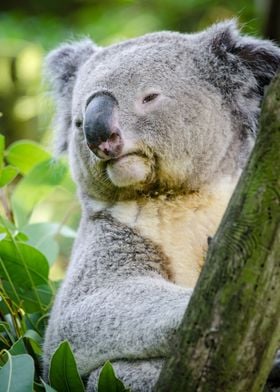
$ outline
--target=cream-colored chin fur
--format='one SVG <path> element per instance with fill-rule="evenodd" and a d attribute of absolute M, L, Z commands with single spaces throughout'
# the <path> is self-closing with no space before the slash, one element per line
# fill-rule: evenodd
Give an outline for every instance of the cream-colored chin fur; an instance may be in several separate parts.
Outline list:
<path fill-rule="evenodd" d="M 214 235 L 224 213 L 237 181 L 237 177 L 233 179 L 228 177 L 206 186 L 198 192 L 180 196 L 173 199 L 162 197 L 154 199 L 120 202 L 116 203 L 110 210 L 114 218 L 131 227 L 139 231 L 141 235 L 153 241 L 160 246 L 171 262 L 169 267 L 173 276 L 174 282 L 185 287 L 194 287 L 202 267 L 207 250 L 207 238 Z"/>
<path fill-rule="evenodd" d="M 119 158 L 119 159 L 108 164 L 107 169 L 107 173 L 110 179 L 115 186 L 122 187 L 133 185 L 137 183 L 144 182 L 149 175 L 151 171 L 151 166 L 146 158 L 133 154 Z"/>

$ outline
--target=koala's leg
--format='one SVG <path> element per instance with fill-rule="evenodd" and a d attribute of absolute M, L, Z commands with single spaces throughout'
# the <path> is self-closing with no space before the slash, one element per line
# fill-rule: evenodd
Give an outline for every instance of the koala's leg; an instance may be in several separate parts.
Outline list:
<path fill-rule="evenodd" d="M 159 376 L 164 360 L 159 358 L 160 359 L 142 360 L 129 361 L 121 360 L 112 362 L 116 375 L 124 384 L 126 387 L 130 388 L 132 392 L 150 392 L 152 391 Z M 101 369 L 100 367 L 91 373 L 87 383 L 87 392 L 96 392 L 97 388 L 98 380 Z"/>

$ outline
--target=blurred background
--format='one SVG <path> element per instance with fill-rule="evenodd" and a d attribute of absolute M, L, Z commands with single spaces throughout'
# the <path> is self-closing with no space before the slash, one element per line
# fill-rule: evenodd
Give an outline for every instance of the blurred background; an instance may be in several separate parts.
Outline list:
<path fill-rule="evenodd" d="M 41 72 L 42 63 L 45 53 L 63 41 L 89 36 L 99 45 L 107 45 L 122 40 L 158 30 L 174 30 L 184 32 L 193 32 L 201 30 L 213 23 L 228 18 L 237 18 L 244 32 L 254 35 L 269 38 L 280 42 L 280 0 L 130 0 L 8 0 L 0 3 L 0 132 L 5 135 L 7 146 L 18 139 L 31 139 L 39 142 L 50 149 L 52 133 L 51 119 L 53 112 L 53 105 L 42 83 Z M 74 197 L 75 189 L 68 175 L 62 187 L 58 188 L 52 198 L 42 202 L 32 215 L 32 222 L 53 221 L 64 222 L 75 228 L 79 218 L 79 209 Z M 61 263 L 56 263 L 55 278 L 63 275 L 64 265 L 69 256 L 72 240 L 63 239 L 61 243 Z"/>
<path fill-rule="evenodd" d="M 29 138 L 41 141 L 47 145 L 50 139 L 50 119 L 52 111 L 52 105 L 41 86 L 41 69 L 42 59 L 45 53 L 62 41 L 85 36 L 89 36 L 100 45 L 107 45 L 117 41 L 158 30 L 175 30 L 183 32 L 192 32 L 200 30 L 217 21 L 227 18 L 237 17 L 244 31 L 254 35 L 267 37 L 280 41 L 280 0 L 145 0 L 141 1 L 130 0 L 10 0 L 0 3 L 0 131 L 5 134 L 8 144 L 20 138 Z"/>

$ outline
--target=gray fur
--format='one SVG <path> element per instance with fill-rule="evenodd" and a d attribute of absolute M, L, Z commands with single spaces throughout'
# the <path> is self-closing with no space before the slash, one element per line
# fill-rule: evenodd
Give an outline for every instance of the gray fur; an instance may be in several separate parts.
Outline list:
<path fill-rule="evenodd" d="M 57 128 L 55 149 L 57 153 L 61 153 L 67 149 L 68 141 L 69 128 L 71 128 L 71 106 L 73 90 L 77 73 L 81 65 L 94 53 L 98 51 L 98 47 L 91 42 L 88 38 L 74 44 L 64 44 L 49 54 L 45 63 L 45 80 L 53 86 L 53 90 L 57 107 L 56 114 L 56 124 Z"/>
<path fill-rule="evenodd" d="M 192 292 L 169 281 L 169 260 L 153 242 L 111 217 L 110 210 L 116 203 L 160 197 L 164 195 L 180 195 L 196 191 L 224 176 L 235 176 L 242 169 L 251 150 L 256 133 L 260 104 L 264 89 L 278 69 L 280 62 L 280 50 L 270 42 L 240 35 L 233 21 L 218 24 L 199 34 L 183 34 L 168 32 L 153 33 L 105 48 L 98 48 L 89 40 L 60 47 L 47 56 L 46 66 L 57 104 L 57 130 L 58 150 L 68 149 L 72 173 L 78 187 L 83 213 L 78 236 L 73 248 L 70 266 L 53 308 L 44 343 L 44 367 L 46 375 L 50 357 L 61 340 L 68 339 L 73 347 L 81 375 L 89 375 L 88 390 L 94 390 L 100 366 L 108 359 L 116 365 L 117 372 L 134 391 L 148 391 L 154 385 L 164 358 L 168 356 L 172 338 L 182 318 Z M 106 91 L 118 99 L 117 118 L 122 133 L 125 154 L 132 154 L 124 166 L 97 158 L 87 147 L 82 126 L 87 100 L 96 92 Z M 154 92 L 159 94 L 156 100 L 148 104 L 143 104 L 143 97 Z"/>
<path fill-rule="evenodd" d="M 123 360 L 112 362 L 115 372 L 125 385 L 129 385 L 133 392 L 151 392 L 153 389 L 155 381 L 158 379 L 161 369 L 163 365 L 163 359 L 151 359 L 147 360 L 143 360 L 125 361 Z M 87 390 L 90 391 L 96 390 L 96 387 L 101 369 L 97 369 L 91 373 L 87 383 Z M 139 381 L 140 378 L 141 384 Z"/>
<path fill-rule="evenodd" d="M 173 336 L 187 306 L 192 291 L 181 288 L 165 280 L 166 272 L 162 262 L 165 258 L 157 247 L 128 228 L 115 221 L 104 213 L 94 216 L 83 215 L 76 243 L 73 248 L 72 260 L 53 309 L 45 338 L 44 352 L 45 372 L 46 377 L 50 357 L 60 341 L 67 338 L 74 349 L 80 373 L 85 376 L 108 360 L 115 361 L 122 359 L 132 360 L 137 359 L 165 358 L 170 350 L 169 346 L 170 340 Z M 126 366 L 119 374 L 128 378 L 126 370 L 130 367 Z M 147 366 L 143 360 L 143 367 Z M 136 372 L 140 371 L 136 365 Z"/>

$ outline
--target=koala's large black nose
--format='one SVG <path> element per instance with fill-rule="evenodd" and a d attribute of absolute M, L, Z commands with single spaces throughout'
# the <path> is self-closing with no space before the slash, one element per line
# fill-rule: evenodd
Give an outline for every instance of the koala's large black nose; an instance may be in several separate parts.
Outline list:
<path fill-rule="evenodd" d="M 99 157 L 104 159 L 115 158 L 121 153 L 123 143 L 116 117 L 117 102 L 111 95 L 105 94 L 98 94 L 91 99 L 86 108 L 84 123 L 84 131 L 89 148 Z"/>

